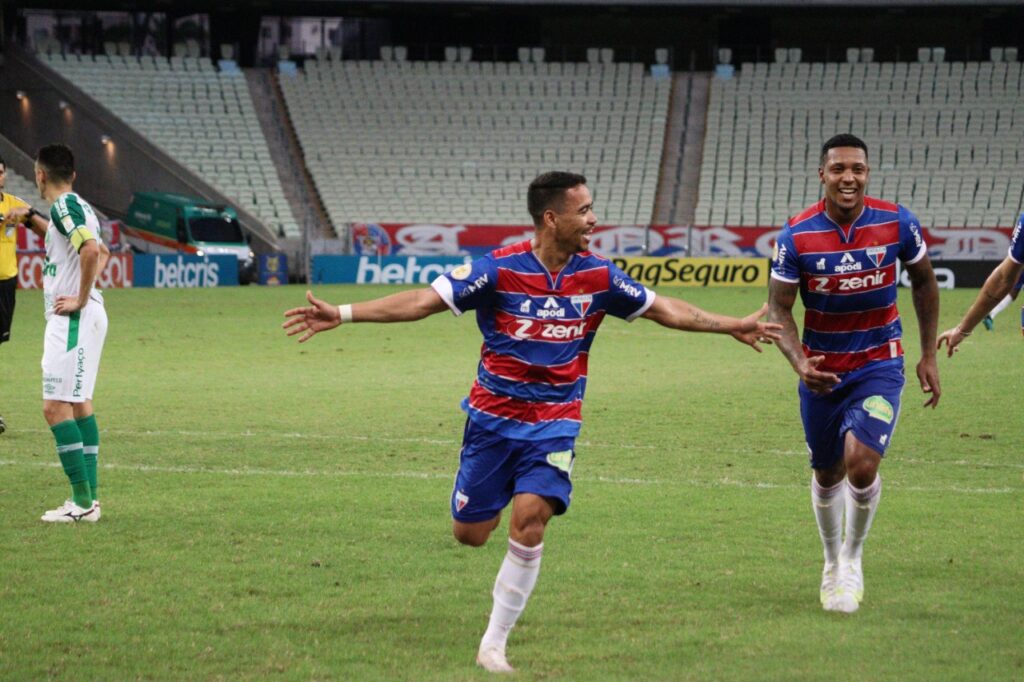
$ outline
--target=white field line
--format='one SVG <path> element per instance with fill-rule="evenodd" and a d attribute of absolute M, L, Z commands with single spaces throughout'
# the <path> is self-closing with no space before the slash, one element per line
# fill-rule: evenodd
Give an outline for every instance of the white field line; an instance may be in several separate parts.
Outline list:
<path fill-rule="evenodd" d="M 276 438 L 311 441 L 412 443 L 426 445 L 436 445 L 457 448 L 462 442 L 456 439 L 437 439 L 421 437 L 393 437 L 385 435 L 364 435 L 356 434 L 334 435 L 296 432 L 255 432 L 250 430 L 238 432 L 198 431 L 186 430 L 160 430 L 104 429 L 101 433 L 105 435 L 123 435 L 133 437 L 153 437 L 157 438 L 176 437 L 230 439 L 253 438 Z M 894 455 L 888 458 L 891 464 L 903 464 L 937 466 L 954 466 L 984 469 L 988 468 L 997 469 L 1002 468 L 1024 470 L 1024 463 L 996 463 L 970 459 L 948 460 L 932 460 Z M 718 449 L 715 453 L 731 455 L 755 455 L 762 454 L 807 457 L 806 450 L 766 449 Z M 576 443 L 580 448 L 595 448 L 625 450 L 658 450 L 657 446 L 645 444 L 598 443 L 579 439 Z M 20 429 L 19 432 L 52 435 L 48 429 Z"/>
<path fill-rule="evenodd" d="M 389 472 L 298 470 L 255 468 L 235 468 L 172 466 L 130 465 L 99 463 L 100 469 L 126 471 L 141 473 L 198 474 L 233 476 L 249 476 L 337 478 L 416 479 L 453 481 L 454 474 L 403 471 Z M 626 486 L 681 486 L 708 489 L 727 487 L 746 489 L 787 490 L 805 490 L 808 486 L 800 484 L 782 484 L 733 480 L 727 477 L 711 481 L 701 481 L 690 479 L 665 479 L 629 478 L 598 476 L 576 476 L 574 482 L 599 483 Z M 921 486 L 895 486 L 887 484 L 901 492 L 944 493 L 956 493 L 977 495 L 1022 493 L 1024 489 L 1004 487 L 998 488 L 977 488 L 958 486 L 925 487 Z M 49 468 L 61 468 L 60 462 L 27 462 L 11 460 L 0 460 L 0 466 L 19 466 Z"/>

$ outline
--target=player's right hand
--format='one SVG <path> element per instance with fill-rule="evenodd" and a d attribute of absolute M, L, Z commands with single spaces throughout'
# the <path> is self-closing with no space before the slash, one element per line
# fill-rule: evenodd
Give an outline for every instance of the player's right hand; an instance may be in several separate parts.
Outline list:
<path fill-rule="evenodd" d="M 836 373 L 818 371 L 817 367 L 825 360 L 824 356 L 815 356 L 804 359 L 797 371 L 801 379 L 808 389 L 817 394 L 827 394 L 831 392 L 834 387 L 840 383 L 840 378 Z"/>
<path fill-rule="evenodd" d="M 947 357 L 952 357 L 954 353 L 959 350 L 958 345 L 969 335 L 963 333 L 960 327 L 957 326 L 941 333 L 937 339 L 937 349 L 941 350 L 944 340 L 947 345 Z"/>
<path fill-rule="evenodd" d="M 287 310 L 284 314 L 287 320 L 282 324 L 282 328 L 287 329 L 287 336 L 302 335 L 298 340 L 302 344 L 317 333 L 335 328 L 341 324 L 340 310 L 335 306 L 314 297 L 311 291 L 307 291 L 306 297 L 311 305 Z"/>

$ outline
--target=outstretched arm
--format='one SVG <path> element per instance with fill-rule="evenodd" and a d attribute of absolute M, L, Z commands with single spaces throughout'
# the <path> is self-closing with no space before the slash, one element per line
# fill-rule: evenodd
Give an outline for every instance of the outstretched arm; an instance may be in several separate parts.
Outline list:
<path fill-rule="evenodd" d="M 939 307 L 938 285 L 929 259 L 926 255 L 918 261 L 904 265 L 911 281 L 913 301 L 918 321 L 922 357 L 915 368 L 923 392 L 930 395 L 924 406 L 937 407 L 941 393 L 936 356 L 936 338 Z"/>
<path fill-rule="evenodd" d="M 8 217 L 22 223 L 39 237 L 45 238 L 48 221 L 42 214 L 28 206 L 20 206 L 9 211 Z"/>
<path fill-rule="evenodd" d="M 1024 271 L 1024 264 L 1015 262 L 1012 258 L 1006 257 L 987 278 L 978 296 L 957 326 L 940 334 L 937 343 L 939 349 L 945 340 L 948 348 L 947 356 L 952 356 L 960 344 L 1006 295 L 1012 291 L 1014 285 Z"/>
<path fill-rule="evenodd" d="M 773 278 L 769 279 L 769 320 L 781 325 L 780 338 L 775 342 L 805 385 L 812 391 L 818 394 L 827 394 L 841 381 L 835 373 L 818 371 L 817 367 L 824 361 L 824 356 L 807 357 L 804 353 L 798 334 L 792 311 L 798 291 L 798 285 Z"/>
<path fill-rule="evenodd" d="M 398 293 L 369 301 L 349 305 L 337 306 L 314 297 L 311 291 L 307 291 L 306 297 L 310 305 L 291 309 L 283 313 L 287 319 L 281 326 L 287 330 L 288 336 L 302 334 L 298 341 L 303 343 L 317 333 L 335 328 L 344 322 L 398 322 L 415 321 L 448 309 L 442 298 L 431 287 Z"/>
<path fill-rule="evenodd" d="M 767 304 L 757 311 L 743 318 L 735 318 L 705 311 L 682 300 L 658 295 L 643 316 L 666 327 L 683 331 L 692 331 L 728 333 L 741 342 L 751 346 L 757 351 L 762 352 L 758 342 L 764 342 L 778 339 L 779 325 L 758 321 L 767 312 Z"/>

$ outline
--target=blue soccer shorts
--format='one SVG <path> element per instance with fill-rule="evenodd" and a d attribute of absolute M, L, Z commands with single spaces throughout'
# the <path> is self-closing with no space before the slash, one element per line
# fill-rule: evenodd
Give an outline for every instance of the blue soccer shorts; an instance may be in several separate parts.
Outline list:
<path fill-rule="evenodd" d="M 574 438 L 565 438 L 531 441 L 510 439 L 476 425 L 471 419 L 467 419 L 460 459 L 460 464 L 451 499 L 451 510 L 454 520 L 470 523 L 492 519 L 502 511 L 516 494 L 531 493 L 545 497 L 555 503 L 555 515 L 563 514 L 570 504 L 572 488 L 570 477 L 574 459 Z"/>
<path fill-rule="evenodd" d="M 840 384 L 828 395 L 815 395 L 800 381 L 799 388 L 801 413 L 812 469 L 829 469 L 843 456 L 846 433 L 850 430 L 860 442 L 884 456 L 893 436 L 899 413 L 901 396 L 905 381 L 902 359 L 872 363 L 844 375 Z"/>

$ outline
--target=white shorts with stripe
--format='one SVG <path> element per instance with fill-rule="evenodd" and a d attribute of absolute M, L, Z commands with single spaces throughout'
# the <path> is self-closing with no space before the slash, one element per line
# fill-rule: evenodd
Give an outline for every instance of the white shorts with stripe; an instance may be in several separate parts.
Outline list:
<path fill-rule="evenodd" d="M 44 352 L 42 360 L 42 399 L 78 403 L 92 399 L 108 324 L 104 305 L 93 298 L 83 310 L 71 315 L 53 314 L 47 322 L 44 339 Z"/>

